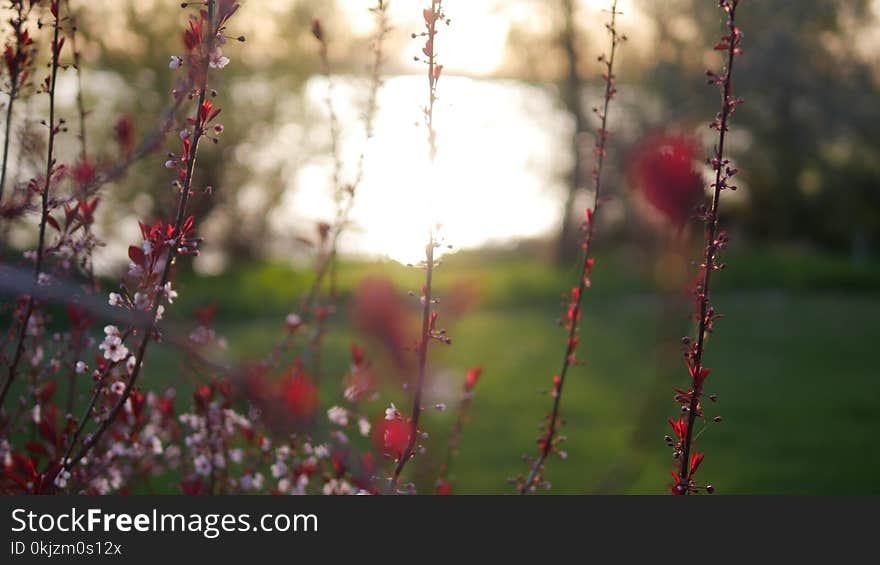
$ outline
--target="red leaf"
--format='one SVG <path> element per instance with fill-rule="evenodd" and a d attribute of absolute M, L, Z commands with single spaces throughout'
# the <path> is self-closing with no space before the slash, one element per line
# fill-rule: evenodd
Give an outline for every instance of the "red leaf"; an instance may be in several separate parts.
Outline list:
<path fill-rule="evenodd" d="M 145 263 L 145 256 L 143 251 L 140 247 L 134 246 L 130 246 L 128 252 L 129 257 L 135 264 L 139 266 L 144 267 Z"/>

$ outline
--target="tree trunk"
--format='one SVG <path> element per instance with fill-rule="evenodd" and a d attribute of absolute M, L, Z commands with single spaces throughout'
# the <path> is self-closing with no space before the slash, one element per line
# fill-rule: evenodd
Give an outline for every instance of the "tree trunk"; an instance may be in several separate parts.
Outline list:
<path fill-rule="evenodd" d="M 581 222 L 579 214 L 575 214 L 574 207 L 578 193 L 584 188 L 584 161 L 580 145 L 580 140 L 585 132 L 587 125 L 582 99 L 582 81 L 578 71 L 579 59 L 577 40 L 575 0 L 561 0 L 563 24 L 560 40 L 566 58 L 567 76 L 560 88 L 562 101 L 574 122 L 574 130 L 571 140 L 571 148 L 573 159 L 573 165 L 568 177 L 568 188 L 559 237 L 557 259 L 563 264 L 567 264 L 580 256 L 579 238 Z"/>

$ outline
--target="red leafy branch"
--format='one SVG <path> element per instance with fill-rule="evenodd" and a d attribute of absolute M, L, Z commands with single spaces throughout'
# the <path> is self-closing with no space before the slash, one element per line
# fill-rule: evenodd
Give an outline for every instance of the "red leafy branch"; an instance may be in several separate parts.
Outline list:
<path fill-rule="evenodd" d="M 194 229 L 193 217 L 186 215 L 188 201 L 192 191 L 193 175 L 200 142 L 207 133 L 210 122 L 218 116 L 221 110 L 208 99 L 208 70 L 214 50 L 215 41 L 229 17 L 238 9 L 238 3 L 220 2 L 220 13 L 215 16 L 215 1 L 209 0 L 197 19 L 191 19 L 189 28 L 184 35 L 184 44 L 198 59 L 192 69 L 199 77 L 198 100 L 193 117 L 186 120 L 192 129 L 183 139 L 180 161 L 180 194 L 174 223 L 158 222 L 152 226 L 140 225 L 145 240 L 151 243 L 152 252 L 147 256 L 142 249 L 134 247 L 130 248 L 130 257 L 135 264 L 140 264 L 145 273 L 153 273 L 150 266 L 144 265 L 147 260 L 165 253 L 165 261 L 156 289 L 163 289 L 169 281 L 173 265 L 180 254 L 193 251 L 194 240 L 191 235 Z M 134 365 L 119 399 L 95 432 L 83 444 L 74 457 L 65 457 L 63 463 L 66 471 L 70 471 L 96 445 L 107 430 L 114 422 L 131 396 L 141 370 L 148 345 L 155 334 L 154 324 L 163 305 L 163 293 L 157 292 L 150 311 L 150 327 L 144 329 L 136 350 Z"/>
<path fill-rule="evenodd" d="M 687 336 L 683 339 L 686 363 L 691 381 L 689 390 L 676 390 L 675 400 L 681 405 L 682 416 L 678 421 L 670 420 L 678 441 L 668 438 L 666 442 L 673 447 L 673 455 L 678 461 L 678 470 L 672 472 L 674 483 L 672 487 L 673 494 L 682 495 L 698 491 L 703 488 L 710 493 L 715 489 L 711 486 L 701 487 L 695 481 L 695 475 L 705 455 L 694 451 L 695 438 L 694 429 L 697 418 L 705 419 L 702 403 L 704 383 L 710 372 L 703 362 L 706 339 L 713 330 L 714 323 L 720 316 L 710 303 L 710 288 L 713 272 L 724 267 L 718 263 L 718 254 L 727 242 L 727 233 L 719 230 L 719 204 L 722 191 L 737 189 L 728 182 L 738 172 L 725 157 L 725 145 L 731 117 L 742 100 L 734 97 L 732 87 L 735 58 L 742 53 L 741 44 L 742 34 L 736 23 L 735 18 L 739 0 L 719 0 L 719 6 L 726 14 L 728 32 L 714 48 L 727 54 L 725 68 L 720 74 L 710 70 L 706 73 L 709 84 L 718 86 L 721 92 L 721 108 L 710 127 L 718 131 L 718 140 L 709 162 L 715 173 L 711 208 L 704 213 L 705 229 L 705 244 L 703 257 L 695 290 L 695 306 L 698 325 L 696 341 Z M 720 417 L 715 417 L 714 422 L 720 421 Z M 714 394 L 709 400 L 715 400 Z"/>

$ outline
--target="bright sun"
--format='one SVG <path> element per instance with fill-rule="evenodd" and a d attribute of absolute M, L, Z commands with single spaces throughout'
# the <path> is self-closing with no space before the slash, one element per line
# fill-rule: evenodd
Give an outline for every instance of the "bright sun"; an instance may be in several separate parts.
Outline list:
<path fill-rule="evenodd" d="M 534 13 L 534 4 L 512 0 L 508 5 L 491 1 L 447 0 L 446 5 L 453 24 L 444 34 L 440 55 L 447 71 L 440 83 L 440 98 L 435 111 L 439 150 L 436 163 L 429 163 L 425 129 L 422 120 L 426 86 L 422 67 L 412 62 L 412 49 L 400 54 L 416 74 L 388 79 L 381 94 L 375 135 L 366 153 L 366 172 L 352 215 L 353 227 L 344 233 L 340 246 L 344 252 L 388 257 L 406 264 L 421 261 L 431 224 L 440 223 L 440 234 L 453 250 L 547 235 L 557 226 L 562 209 L 563 179 L 571 158 L 565 143 L 572 125 L 568 116 L 557 108 L 553 91 L 517 82 L 463 77 L 489 75 L 503 62 L 511 19 Z M 273 222 L 280 226 L 302 225 L 304 221 L 323 221 L 333 216 L 328 163 L 322 160 L 302 168 L 288 193 L 282 216 Z M 359 123 L 361 88 L 346 78 L 334 79 L 334 106 L 342 124 L 348 126 Z M 397 31 L 419 30 L 421 10 L 413 10 L 413 0 L 390 3 L 391 17 Z M 373 23 L 363 0 L 340 0 L 357 33 L 370 34 Z M 363 146 L 362 131 L 352 127 L 344 131 L 340 145 L 343 163 L 355 164 Z M 315 77 L 308 84 L 308 98 L 316 113 L 325 113 L 326 80 Z M 584 10 L 596 14 L 607 7 L 606 0 L 584 0 Z M 622 0 L 618 9 L 632 9 L 632 0 Z"/>
<path fill-rule="evenodd" d="M 342 250 L 374 256 L 387 256 L 406 264 L 421 260 L 431 224 L 441 223 L 440 235 L 456 249 L 543 235 L 551 231 L 559 219 L 561 186 L 558 180 L 568 155 L 561 144 L 567 124 L 566 117 L 555 108 L 552 96 L 543 89 L 511 82 L 478 80 L 445 76 L 436 112 L 439 151 L 435 165 L 429 163 L 425 128 L 420 122 L 420 110 L 425 92 L 423 76 L 389 78 L 383 91 L 375 135 L 366 152 L 366 172 L 352 215 L 354 226 L 343 236 Z M 304 167 L 292 188 L 281 225 L 302 224 L 301 220 L 323 220 L 332 216 L 332 203 L 329 196 L 329 163 L 323 162 Z M 343 123 L 357 123 L 358 109 L 353 103 L 358 87 L 336 81 L 334 103 Z M 341 154 L 345 163 L 355 163 L 363 144 L 361 131 L 344 131 Z M 322 105 L 327 82 L 315 78 L 309 85 L 309 97 L 318 110 Z"/>

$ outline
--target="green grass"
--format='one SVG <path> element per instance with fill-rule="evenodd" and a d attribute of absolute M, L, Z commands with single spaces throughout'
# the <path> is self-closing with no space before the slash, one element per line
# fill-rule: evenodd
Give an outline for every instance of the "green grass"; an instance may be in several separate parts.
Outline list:
<path fill-rule="evenodd" d="M 714 369 L 706 387 L 721 399 L 708 409 L 725 418 L 700 437 L 700 449 L 707 453 L 701 475 L 723 493 L 880 493 L 880 450 L 875 439 L 880 431 L 880 381 L 870 353 L 880 337 L 880 301 L 877 266 L 858 267 L 836 258 L 765 254 L 751 262 L 731 256 L 715 301 L 724 316 L 708 346 L 707 363 Z M 546 473 L 555 493 L 627 492 L 660 494 L 668 484 L 671 459 L 662 439 L 670 431 L 665 419 L 676 414 L 670 388 L 686 384 L 677 341 L 687 330 L 687 307 L 678 296 L 655 292 L 647 275 L 630 266 L 623 256 L 603 260 L 585 313 L 580 353 L 586 364 L 571 371 L 563 403 L 566 460 L 551 459 Z M 452 257 L 438 277 L 439 294 L 447 299 L 464 280 L 477 298 L 475 307 L 448 326 L 456 343 L 450 348 L 436 346 L 431 355 L 432 381 L 427 402 L 446 401 L 459 386 L 465 370 L 480 363 L 486 367 L 452 473 L 457 493 L 511 493 L 506 479 L 527 470 L 520 457 L 534 452 L 537 427 L 550 407 L 550 397 L 541 394 L 558 368 L 564 336 L 557 324 L 561 291 L 567 287 L 571 275 L 534 260 L 513 256 L 482 260 L 477 256 Z M 308 277 L 277 266 L 259 265 L 212 279 L 181 280 L 181 296 L 190 298 L 177 312 L 185 312 L 196 300 L 220 302 L 221 328 L 233 345 L 230 357 L 244 359 L 266 351 L 278 334 L 280 319 L 308 284 Z M 419 273 L 391 264 L 344 265 L 339 284 L 345 297 L 363 276 L 379 274 L 391 278 L 402 291 L 419 288 Z M 352 338 L 371 344 L 370 337 L 348 334 L 344 311 L 328 344 L 328 373 L 342 375 L 347 365 L 347 346 Z M 430 413 L 425 428 L 431 433 L 424 465 L 442 456 L 454 412 Z M 158 351 L 148 368 L 145 383 L 173 384 L 177 363 L 167 351 Z M 389 397 L 408 403 L 398 390 L 370 408 L 378 414 Z M 336 402 L 338 387 L 324 389 L 324 404 Z M 429 469 L 418 475 L 430 479 Z"/>
<path fill-rule="evenodd" d="M 880 265 L 854 265 L 838 257 L 768 251 L 759 254 L 729 253 L 729 268 L 718 277 L 717 308 L 725 315 L 708 345 L 706 361 L 713 370 L 706 387 L 721 399 L 708 410 L 725 418 L 701 435 L 699 449 L 707 453 L 700 475 L 723 493 L 879 493 L 880 375 L 871 353 L 880 341 Z M 454 339 L 453 347 L 434 346 L 430 358 L 431 380 L 425 403 L 454 402 L 466 370 L 480 364 L 485 369 L 451 474 L 457 493 L 513 493 L 505 479 L 527 471 L 520 457 L 536 452 L 537 427 L 551 406 L 545 393 L 561 361 L 565 333 L 557 324 L 562 292 L 569 288 L 573 273 L 521 253 L 455 255 L 438 271 L 436 287 L 441 298 L 441 320 Z M 670 390 L 687 382 L 679 351 L 679 338 L 688 331 L 688 305 L 681 293 L 656 291 L 649 268 L 623 254 L 600 258 L 584 314 L 580 356 L 586 363 L 571 370 L 562 405 L 567 460 L 551 459 L 546 473 L 555 493 L 663 493 L 668 486 L 671 459 L 662 437 L 671 431 L 665 420 L 677 411 Z M 218 330 L 230 339 L 229 363 L 262 358 L 280 336 L 283 319 L 309 285 L 310 274 L 271 264 L 243 265 L 219 277 L 183 277 L 177 284 L 180 294 L 169 315 L 184 320 L 195 306 L 218 302 Z M 350 331 L 346 306 L 359 281 L 370 275 L 392 279 L 402 298 L 421 284 L 419 272 L 391 263 L 342 264 L 339 279 L 342 303 L 328 338 L 322 399 L 325 408 L 340 401 L 338 377 L 348 369 L 348 345 L 353 339 L 365 344 L 380 373 L 389 366 L 373 338 Z M 150 350 L 141 384 L 152 391 L 174 386 L 179 394 L 178 409 L 185 409 L 195 381 L 185 375 L 175 351 L 161 343 Z M 411 467 L 423 492 L 430 491 L 434 464 L 445 455 L 445 441 L 455 413 L 428 411 L 424 427 L 430 434 L 427 454 Z M 387 387 L 382 398 L 366 408 L 376 417 L 391 399 L 408 410 L 408 398 L 398 387 Z M 470 311 L 449 316 L 455 297 L 471 295 Z M 413 338 L 419 306 L 411 301 Z M 173 478 L 167 477 L 167 490 L 176 492 Z"/>

